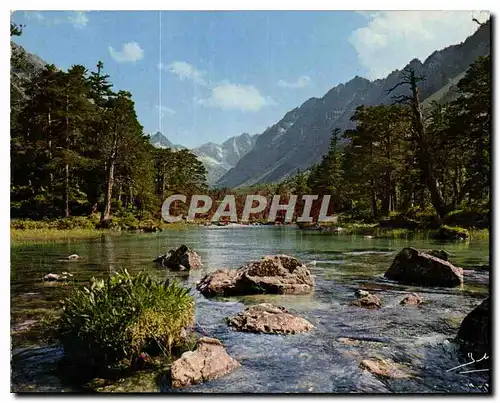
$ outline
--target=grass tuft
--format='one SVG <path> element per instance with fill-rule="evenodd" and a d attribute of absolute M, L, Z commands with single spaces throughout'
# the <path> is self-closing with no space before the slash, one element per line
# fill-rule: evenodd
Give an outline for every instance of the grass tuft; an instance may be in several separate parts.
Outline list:
<path fill-rule="evenodd" d="M 157 282 L 144 272 L 132 277 L 126 270 L 105 280 L 92 279 L 90 286 L 75 289 L 69 297 L 64 300 L 62 313 L 57 326 L 56 337 L 64 348 L 66 359 L 73 364 L 97 372 L 101 370 L 121 366 L 126 362 L 128 367 L 133 367 L 142 353 L 169 355 L 173 347 L 181 343 L 182 330 L 194 322 L 194 300 L 189 294 L 189 290 L 180 286 L 175 282 Z"/>

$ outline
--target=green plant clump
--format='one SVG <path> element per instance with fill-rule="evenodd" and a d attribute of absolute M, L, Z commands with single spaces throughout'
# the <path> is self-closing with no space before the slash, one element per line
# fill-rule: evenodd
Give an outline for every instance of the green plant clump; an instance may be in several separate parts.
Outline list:
<path fill-rule="evenodd" d="M 73 364 L 95 369 L 112 369 L 119 366 L 133 367 L 142 353 L 169 355 L 172 348 L 180 344 L 182 329 L 194 323 L 194 300 L 189 294 L 189 289 L 183 288 L 175 282 L 157 282 L 144 272 L 132 277 L 126 270 L 105 280 L 92 279 L 90 286 L 78 288 L 63 302 L 63 309 L 56 333 L 57 337 L 64 348 L 66 359 Z"/>

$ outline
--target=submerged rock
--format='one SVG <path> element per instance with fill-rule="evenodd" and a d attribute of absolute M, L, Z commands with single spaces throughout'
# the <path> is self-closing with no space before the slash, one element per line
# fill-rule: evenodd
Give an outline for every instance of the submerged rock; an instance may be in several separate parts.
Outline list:
<path fill-rule="evenodd" d="M 465 317 L 460 326 L 456 339 L 460 344 L 463 350 L 467 350 L 467 352 L 474 352 L 474 356 L 477 359 L 481 358 L 484 353 L 490 355 L 490 342 L 489 338 L 490 334 L 490 298 L 488 297 Z"/>
<path fill-rule="evenodd" d="M 367 337 L 339 337 L 338 339 L 337 337 L 337 342 L 344 344 L 342 345 L 353 346 L 357 346 L 370 343 L 374 345 L 383 345 L 387 343 L 387 341 L 381 338 Z"/>
<path fill-rule="evenodd" d="M 377 309 L 381 307 L 381 301 L 379 297 L 375 295 L 368 293 L 368 295 L 363 296 L 355 300 L 350 303 L 351 306 L 356 306 L 365 308 L 370 309 Z"/>
<path fill-rule="evenodd" d="M 448 240 L 465 240 L 469 238 L 469 234 L 466 229 L 449 227 L 445 226 L 441 226 L 436 233 L 432 234 L 433 239 Z"/>
<path fill-rule="evenodd" d="M 261 261 L 253 262 L 241 267 L 237 270 L 225 269 L 218 270 L 203 277 L 196 287 L 204 296 L 222 295 L 226 296 L 237 295 L 262 294 L 266 293 L 271 294 L 306 294 L 313 291 L 314 281 L 310 271 L 296 258 L 285 255 L 278 255 L 274 256 L 265 256 Z"/>
<path fill-rule="evenodd" d="M 400 303 L 402 305 L 418 305 L 422 303 L 423 301 L 421 297 L 418 294 L 414 293 L 409 293 L 411 294 L 407 294 Z"/>
<path fill-rule="evenodd" d="M 43 277 L 43 281 L 49 281 L 47 282 L 58 281 L 62 281 L 67 280 L 68 276 L 69 273 L 65 272 L 61 273 L 63 274 L 50 273 L 46 275 Z"/>
<path fill-rule="evenodd" d="M 177 360 L 172 365 L 171 370 L 172 386 L 178 388 L 211 380 L 222 376 L 232 371 L 240 366 L 240 362 L 229 356 L 219 340 L 212 338 L 204 337 L 198 340 L 196 351 L 187 351 Z"/>
<path fill-rule="evenodd" d="M 195 269 L 199 269 L 203 267 L 202 261 L 199 255 L 191 249 L 185 245 L 181 245 L 179 248 L 171 250 L 166 254 L 158 257 L 154 261 L 158 265 L 162 267 L 169 268 L 173 270 L 180 271 Z"/>
<path fill-rule="evenodd" d="M 455 267 L 451 263 L 413 248 L 404 248 L 396 256 L 391 266 L 384 275 L 388 279 L 396 281 L 403 284 L 414 285 L 430 286 L 453 287 L 461 285 L 463 281 L 463 272 L 462 268 Z"/>
<path fill-rule="evenodd" d="M 386 378 L 401 379 L 414 377 L 415 375 L 410 369 L 403 365 L 395 362 L 389 359 L 388 360 L 384 360 L 377 358 L 367 359 L 361 361 L 360 366 L 361 368 L 365 369 L 374 374 Z"/>
<path fill-rule="evenodd" d="M 228 325 L 239 331 L 259 333 L 292 334 L 309 331 L 315 327 L 305 319 L 290 313 L 286 308 L 274 306 L 268 303 L 263 303 L 257 305 L 251 306 L 241 313 L 231 318 L 228 318 Z"/>

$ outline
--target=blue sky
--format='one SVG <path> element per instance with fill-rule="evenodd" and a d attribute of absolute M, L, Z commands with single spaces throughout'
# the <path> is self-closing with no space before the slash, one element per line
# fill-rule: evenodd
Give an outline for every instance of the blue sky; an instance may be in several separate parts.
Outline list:
<path fill-rule="evenodd" d="M 470 15 L 484 18 L 484 14 L 475 12 L 424 12 L 420 11 L 382 12 L 348 12 L 344 11 L 312 12 L 279 11 L 275 12 L 189 12 L 165 11 L 161 12 L 151 11 L 120 12 L 116 11 L 81 12 L 16 11 L 11 19 L 26 26 L 23 35 L 13 40 L 47 61 L 65 70 L 73 64 L 82 64 L 93 71 L 98 60 L 102 60 L 116 90 L 123 89 L 132 92 L 140 122 L 149 134 L 161 130 L 172 142 L 193 148 L 209 141 L 220 143 L 229 137 L 243 133 L 259 133 L 278 121 L 288 111 L 298 106 L 311 97 L 322 97 L 329 89 L 358 75 L 372 79 L 383 77 L 396 68 L 401 68 L 414 57 L 424 59 L 433 51 L 462 41 L 477 28 Z"/>

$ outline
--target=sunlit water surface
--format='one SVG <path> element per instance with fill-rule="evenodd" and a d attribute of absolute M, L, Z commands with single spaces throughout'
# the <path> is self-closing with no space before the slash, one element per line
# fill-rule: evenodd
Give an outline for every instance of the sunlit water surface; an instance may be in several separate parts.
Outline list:
<path fill-rule="evenodd" d="M 486 392 L 489 381 L 488 373 L 463 374 L 447 370 L 466 361 L 452 342 L 462 319 L 488 294 L 489 272 L 466 270 L 464 286 L 455 289 L 400 286 L 384 279 L 383 275 L 398 251 L 409 245 L 420 249 L 445 248 L 451 255 L 450 259 L 455 265 L 465 267 L 489 264 L 489 247 L 487 241 L 442 244 L 429 240 L 404 240 L 370 239 L 360 236 L 333 235 L 312 231 L 301 231 L 291 227 L 222 228 L 197 228 L 150 234 L 107 236 L 95 240 L 22 246 L 13 246 L 11 252 L 11 311 L 13 331 L 18 332 L 36 321 L 38 312 L 53 308 L 71 287 L 45 283 L 40 280 L 46 273 L 67 271 L 73 274 L 75 283 L 85 283 L 92 277 L 101 277 L 125 267 L 132 272 L 145 270 L 161 278 L 171 275 L 190 287 L 196 299 L 197 328 L 200 333 L 220 339 L 230 355 L 241 362 L 241 368 L 221 378 L 206 383 L 185 388 L 182 392 L 229 393 L 348 393 L 411 392 L 415 393 Z M 309 266 L 316 282 L 315 293 L 305 296 L 268 296 L 264 295 L 222 299 L 207 299 L 195 290 L 195 284 L 205 274 L 220 268 L 235 268 L 266 255 L 278 253 L 296 256 Z M 62 354 L 59 348 L 20 341 L 13 336 L 12 378 L 13 390 L 58 391 L 73 390 L 61 382 L 55 371 L 55 364 Z M 316 328 L 310 333 L 289 336 L 246 334 L 229 330 L 223 318 L 241 312 L 247 304 L 265 301 L 284 306 L 308 319 Z M 183 243 L 196 250 L 202 257 L 205 267 L 184 277 L 155 268 L 152 259 Z M 359 367 L 360 360 L 370 358 L 391 359 L 411 369 L 413 376 L 407 379 L 392 379 L 380 378 Z M 377 311 L 349 306 L 357 288 L 370 289 L 381 297 L 383 307 Z M 419 293 L 426 303 L 419 307 L 401 306 L 399 302 L 407 291 Z M 168 384 L 146 387 L 145 391 L 172 391 Z M 66 262 L 63 258 L 74 253 L 83 257 L 80 261 Z M 359 340 L 347 346 L 339 339 L 347 337 Z"/>

